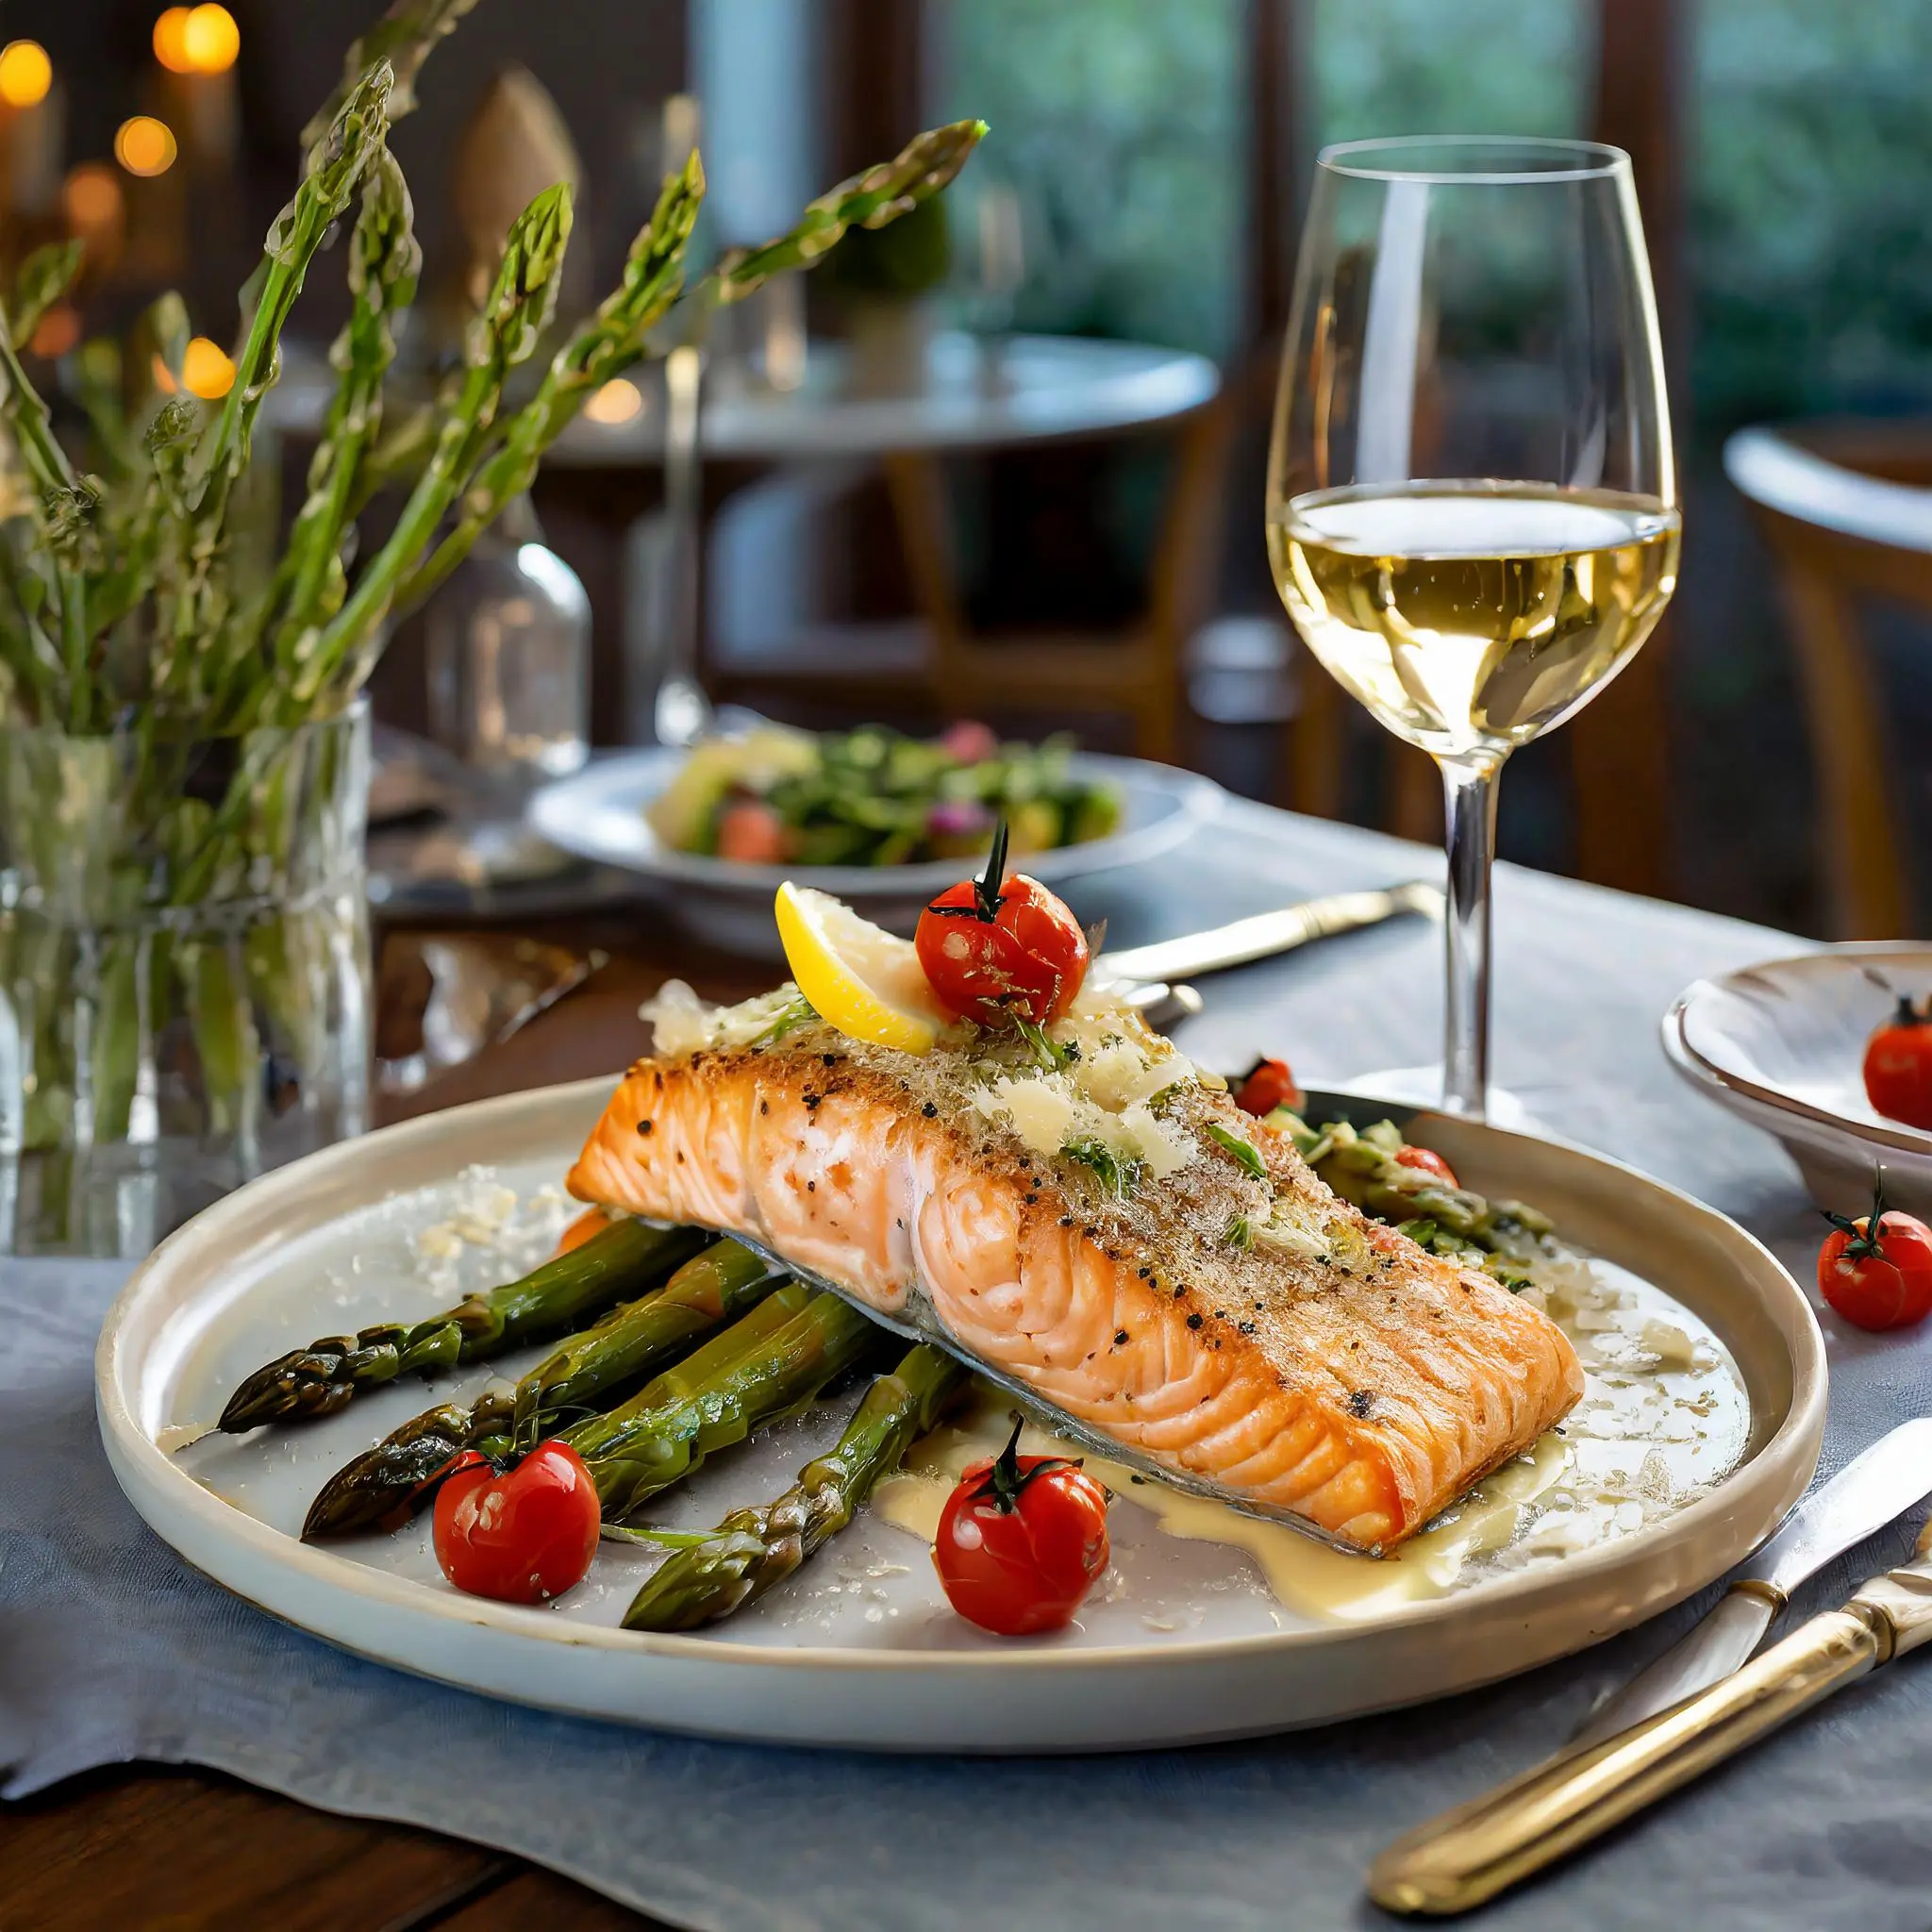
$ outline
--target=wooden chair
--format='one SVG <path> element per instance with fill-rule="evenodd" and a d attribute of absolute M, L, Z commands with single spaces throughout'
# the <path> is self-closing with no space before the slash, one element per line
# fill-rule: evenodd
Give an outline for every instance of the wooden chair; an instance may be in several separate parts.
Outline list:
<path fill-rule="evenodd" d="M 864 707 L 904 698 L 924 699 L 950 718 L 1026 712 L 1120 715 L 1128 720 L 1137 756 L 1171 761 L 1180 754 L 1180 724 L 1187 714 L 1184 655 L 1188 641 L 1210 613 L 1221 540 L 1225 456 L 1233 411 L 1226 398 L 1217 398 L 1174 426 L 1178 447 L 1150 569 L 1147 608 L 1126 629 L 1091 632 L 975 631 L 963 609 L 944 473 L 940 458 L 921 452 L 898 452 L 882 458 L 897 535 L 919 614 L 916 625 L 845 627 L 849 639 L 817 625 L 786 659 L 751 665 L 712 648 L 707 665 L 707 685 L 721 696 L 787 693 Z"/>
<path fill-rule="evenodd" d="M 1890 796 L 1882 710 L 1858 621 L 1857 598 L 1874 595 L 1932 612 L 1932 425 L 1843 420 L 1738 432 L 1724 446 L 1725 472 L 1747 501 L 1774 554 L 1799 675 L 1820 797 L 1822 886 L 1834 935 L 1843 938 L 1895 938 L 1907 929 L 1911 896 Z"/>

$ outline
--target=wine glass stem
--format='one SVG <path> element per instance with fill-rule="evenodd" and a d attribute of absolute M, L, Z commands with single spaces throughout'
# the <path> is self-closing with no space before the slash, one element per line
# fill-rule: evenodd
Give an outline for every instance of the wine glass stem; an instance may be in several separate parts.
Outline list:
<path fill-rule="evenodd" d="M 1438 759 L 1444 782 L 1447 863 L 1446 962 L 1443 1102 L 1446 1110 L 1481 1120 L 1488 1102 L 1491 874 L 1501 758 Z"/>

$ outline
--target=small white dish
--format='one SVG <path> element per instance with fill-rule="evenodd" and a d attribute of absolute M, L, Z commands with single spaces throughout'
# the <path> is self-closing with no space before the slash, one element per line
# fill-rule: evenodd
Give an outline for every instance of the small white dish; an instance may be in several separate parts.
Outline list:
<path fill-rule="evenodd" d="M 845 900 L 876 924 L 909 934 L 922 908 L 963 874 L 959 859 L 891 867 L 794 867 L 754 865 L 674 850 L 657 838 L 644 815 L 646 808 L 669 783 L 687 753 L 675 748 L 653 747 L 596 759 L 579 772 L 543 787 L 528 801 L 528 822 L 549 842 L 581 858 L 626 870 L 659 883 L 695 934 L 730 950 L 764 958 L 780 957 L 772 904 L 778 885 L 788 877 Z M 1218 813 L 1225 794 L 1211 779 L 1149 761 L 1083 752 L 1070 761 L 1075 775 L 1112 787 L 1123 799 L 1122 825 L 1107 838 L 1025 856 L 1024 871 L 1052 887 L 1107 869 L 1138 864 L 1164 853 Z"/>
<path fill-rule="evenodd" d="M 1921 1213 L 1932 1212 L 1932 1134 L 1877 1114 L 1862 1086 L 1865 1044 L 1902 993 L 1919 1001 L 1932 991 L 1932 945 L 1905 941 L 1854 942 L 1745 968 L 1687 987 L 1662 1022 L 1665 1056 L 1690 1085 L 1731 1112 L 1772 1134 L 1790 1152 L 1819 1205 L 1851 1215 L 1868 1212 L 1876 1171 L 1882 1165 L 1888 1203 Z"/>

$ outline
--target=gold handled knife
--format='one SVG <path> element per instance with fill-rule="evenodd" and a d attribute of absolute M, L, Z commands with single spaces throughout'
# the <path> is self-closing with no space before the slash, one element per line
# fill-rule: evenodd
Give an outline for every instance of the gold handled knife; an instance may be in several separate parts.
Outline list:
<path fill-rule="evenodd" d="M 1792 1593 L 1816 1572 L 1909 1510 L 1932 1491 L 1932 1418 L 1915 1418 L 1897 1426 L 1803 1499 L 1776 1532 L 1731 1579 L 1729 1590 L 1702 1622 L 1586 1719 L 1570 1741 L 1573 1746 L 1601 1741 L 1721 1679 L 1746 1661 Z"/>
<path fill-rule="evenodd" d="M 1606 1740 L 1574 1746 L 1479 1799 L 1445 1813 L 1390 1846 L 1370 1870 L 1368 1890 L 1374 1903 L 1398 1913 L 1448 1916 L 1472 1908 L 1572 1852 L 1750 1744 L 1851 1681 L 1932 1640 L 1932 1522 L 1920 1535 L 1914 1561 L 1869 1580 L 1842 1608 L 1818 1616 L 1724 1681 Z"/>

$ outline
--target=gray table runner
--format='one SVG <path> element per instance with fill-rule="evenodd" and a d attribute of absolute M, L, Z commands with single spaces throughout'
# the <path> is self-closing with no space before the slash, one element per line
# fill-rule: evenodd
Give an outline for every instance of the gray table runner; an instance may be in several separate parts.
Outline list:
<path fill-rule="evenodd" d="M 1389 1837 L 1557 1745 L 1592 1697 L 1674 1640 L 1707 1598 L 1582 1656 L 1503 1686 L 1411 1711 L 1257 1743 L 1119 1757 L 1047 1760 L 891 1759 L 720 1745 L 547 1716 L 421 1682 L 349 1657 L 273 1621 L 189 1571 L 121 1498 L 96 1441 L 90 1378 L 92 1338 L 121 1268 L 0 1262 L 0 1790 L 21 1797 L 91 1766 L 134 1758 L 202 1763 L 329 1809 L 427 1825 L 522 1854 L 673 1922 L 708 1932 L 944 1932 L 969 1925 L 1239 1932 L 1389 1924 L 1360 1898 L 1365 1865 Z M 1587 1857 L 1488 1912 L 1486 1927 L 1783 1926 L 1921 1932 L 1932 1922 L 1932 1664 L 1910 1661 L 1848 1692 Z M 1506 869 L 1498 899 L 1498 1076 L 1556 1127 L 1714 1201 L 1807 1270 L 1819 1226 L 1781 1153 L 1678 1088 L 1656 1044 L 1657 1017 L 1688 979 L 1797 946 L 1778 934 Z M 1211 1063 L 1284 1051 L 1306 1078 L 1423 1061 L 1435 1050 L 1440 1003 L 1436 933 L 1414 922 L 1219 978 L 1186 1043 Z M 1346 885 L 1386 883 L 1424 869 L 1421 854 L 1373 836 L 1237 807 L 1224 823 L 1132 881 L 1102 878 L 1077 899 L 1083 917 L 1107 912 L 1123 945 Z M 1932 1334 L 1867 1338 L 1826 1320 L 1834 1381 L 1824 1464 L 1834 1468 L 1891 1423 L 1932 1407 Z M 1807 1611 L 1907 1547 L 1899 1529 L 1839 1566 L 1801 1604 Z"/>

